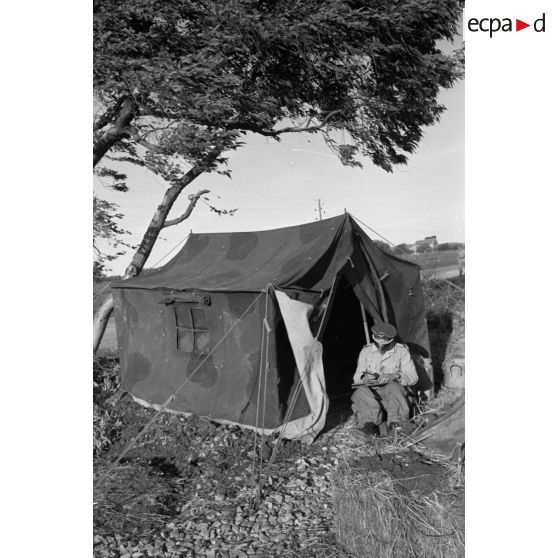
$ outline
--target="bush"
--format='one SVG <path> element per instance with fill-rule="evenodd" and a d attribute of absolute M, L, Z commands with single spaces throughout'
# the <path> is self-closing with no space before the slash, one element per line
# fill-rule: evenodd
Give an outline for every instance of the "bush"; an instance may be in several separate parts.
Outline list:
<path fill-rule="evenodd" d="M 385 242 L 381 240 L 373 239 L 373 243 L 384 252 L 389 254 L 393 254 L 392 246 L 386 242 Z"/>
<path fill-rule="evenodd" d="M 394 253 L 397 255 L 407 254 L 412 254 L 413 252 L 409 247 L 407 244 L 403 243 L 402 244 L 398 244 L 395 248 Z"/>
<path fill-rule="evenodd" d="M 441 243 L 437 246 L 438 251 L 448 251 L 459 250 L 464 248 L 464 244 L 460 243 Z"/>
<path fill-rule="evenodd" d="M 434 370 L 434 378 L 435 388 L 439 387 L 443 378 L 443 363 L 450 352 L 464 354 L 464 312 L 465 296 L 463 292 L 453 287 L 449 282 L 463 289 L 465 285 L 465 278 L 461 276 L 448 281 L 444 280 L 432 280 L 424 281 L 422 286 L 424 297 L 430 341 L 432 362 Z"/>
<path fill-rule="evenodd" d="M 95 358 L 93 368 L 93 378 L 94 382 L 93 401 L 93 451 L 95 456 L 109 447 L 120 435 L 122 428 L 122 420 L 119 411 L 107 404 L 107 401 L 116 394 L 120 386 L 119 367 L 116 357 L 108 357 Z"/>

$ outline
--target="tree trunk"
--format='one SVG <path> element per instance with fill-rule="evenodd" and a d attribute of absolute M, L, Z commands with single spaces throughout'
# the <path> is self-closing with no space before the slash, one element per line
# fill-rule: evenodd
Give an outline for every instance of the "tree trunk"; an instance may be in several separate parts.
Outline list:
<path fill-rule="evenodd" d="M 120 104 L 120 109 L 114 123 L 94 142 L 93 153 L 93 167 L 95 167 L 105 154 L 119 141 L 129 136 L 130 132 L 129 126 L 135 115 L 135 105 L 133 99 L 129 98 L 125 98 Z"/>
<path fill-rule="evenodd" d="M 95 354 L 98 349 L 105 332 L 106 328 L 114 307 L 112 295 L 108 295 L 104 302 L 95 314 L 94 318 L 93 333 L 94 342 L 93 343 L 93 353 Z"/>
<path fill-rule="evenodd" d="M 166 221 L 167 216 L 181 192 L 196 178 L 208 168 L 205 163 L 194 167 L 165 192 L 162 202 L 157 208 L 139 246 L 125 272 L 124 279 L 128 279 L 136 276 L 141 272 Z M 101 342 L 114 307 L 112 295 L 109 295 L 94 316 L 93 337 L 93 349 L 94 355 Z M 193 208 L 199 199 L 201 192 L 192 197 L 187 213 Z M 174 221 L 182 221 L 182 218 Z"/>
<path fill-rule="evenodd" d="M 167 189 L 161 203 L 157 208 L 139 246 L 125 272 L 126 278 L 137 276 L 145 264 L 164 225 L 168 215 L 178 197 L 186 187 L 196 178 L 205 171 L 205 166 L 195 166 L 172 186 Z"/>

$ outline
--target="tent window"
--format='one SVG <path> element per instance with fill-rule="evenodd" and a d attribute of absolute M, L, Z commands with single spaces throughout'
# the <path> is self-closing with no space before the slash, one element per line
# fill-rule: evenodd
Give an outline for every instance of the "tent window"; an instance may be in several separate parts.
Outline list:
<path fill-rule="evenodd" d="M 209 331 L 206 313 L 205 309 L 194 307 L 188 304 L 182 303 L 175 303 L 173 307 L 175 315 L 175 321 L 177 336 L 177 349 L 181 351 L 192 353 L 202 353 L 209 343 Z"/>

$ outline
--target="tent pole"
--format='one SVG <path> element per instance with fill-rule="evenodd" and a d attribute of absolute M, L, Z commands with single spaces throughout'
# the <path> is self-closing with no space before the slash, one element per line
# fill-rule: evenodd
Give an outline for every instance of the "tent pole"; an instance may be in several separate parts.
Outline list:
<path fill-rule="evenodd" d="M 336 293 L 336 289 L 340 279 L 342 275 L 338 274 L 335 277 L 328 295 L 328 299 L 316 336 L 316 340 L 320 341 L 322 340 L 323 330 L 322 328 L 328 319 L 330 314 L 332 305 L 332 301 Z"/>
<path fill-rule="evenodd" d="M 367 319 L 366 312 L 364 306 L 364 305 L 361 300 L 360 302 L 360 306 L 363 320 L 363 324 L 365 333 L 366 341 L 367 344 L 370 344 L 370 336 Z"/>
<path fill-rule="evenodd" d="M 377 289 L 381 312 L 383 321 L 388 323 L 388 319 L 387 306 L 383 286 L 375 267 L 373 263 L 366 250 L 362 247 L 362 251 L 364 255 L 366 261 L 368 262 L 373 280 Z"/>

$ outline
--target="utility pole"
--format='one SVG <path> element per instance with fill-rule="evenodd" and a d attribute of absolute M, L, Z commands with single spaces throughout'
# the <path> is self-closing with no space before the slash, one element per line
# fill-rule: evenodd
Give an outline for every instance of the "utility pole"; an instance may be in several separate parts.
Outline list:
<path fill-rule="evenodd" d="M 318 210 L 319 220 L 322 220 L 322 206 L 321 199 L 317 199 L 318 206 Z"/>

